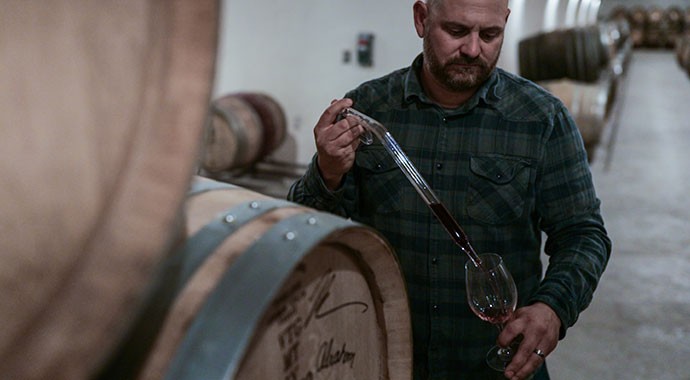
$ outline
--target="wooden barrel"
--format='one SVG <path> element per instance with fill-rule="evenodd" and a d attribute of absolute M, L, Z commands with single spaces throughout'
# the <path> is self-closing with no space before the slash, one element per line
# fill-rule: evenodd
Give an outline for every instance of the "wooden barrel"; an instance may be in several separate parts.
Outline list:
<path fill-rule="evenodd" d="M 665 18 L 667 19 L 668 27 L 668 34 L 666 40 L 666 48 L 674 48 L 677 40 L 684 32 L 685 24 L 684 16 L 684 11 L 680 7 L 676 6 L 672 6 L 667 9 L 665 13 Z"/>
<path fill-rule="evenodd" d="M 628 9 L 624 6 L 621 5 L 617 5 L 613 7 L 609 13 L 608 18 L 610 20 L 618 20 L 623 19 L 627 21 L 629 20 L 629 14 Z"/>
<path fill-rule="evenodd" d="M 629 18 L 631 30 L 631 37 L 633 41 L 633 47 L 642 47 L 646 44 L 645 37 L 646 29 L 648 21 L 648 13 L 646 9 L 642 6 L 635 6 L 630 9 L 629 14 Z"/>
<path fill-rule="evenodd" d="M 282 107 L 273 97 L 263 93 L 254 93 L 245 92 L 228 94 L 214 100 L 210 108 L 203 146 L 204 150 L 202 162 L 202 168 L 211 173 L 224 171 L 251 166 L 275 150 L 284 141 L 286 134 L 286 119 Z"/>
<path fill-rule="evenodd" d="M 686 40 L 685 36 L 679 36 L 681 37 L 677 37 L 677 39 L 675 47 L 675 52 L 676 60 L 680 67 L 684 69 L 684 52 L 685 48 Z"/>
<path fill-rule="evenodd" d="M 263 134 L 261 119 L 250 103 L 235 95 L 226 95 L 213 101 L 211 106 L 207 125 L 205 129 L 203 145 L 202 167 L 209 172 L 215 172 L 247 166 L 256 161 L 262 148 Z"/>
<path fill-rule="evenodd" d="M 666 46 L 669 33 L 669 26 L 665 11 L 661 8 L 656 6 L 651 6 L 647 11 L 645 34 L 645 44 L 647 47 L 658 48 Z"/>
<path fill-rule="evenodd" d="M 520 74 L 526 78 L 535 81 L 540 81 L 567 78 L 578 81 L 593 82 L 599 78 L 603 68 L 607 64 L 610 57 L 602 46 L 601 29 L 597 26 L 557 30 L 540 33 L 522 40 L 518 43 Z"/>
<path fill-rule="evenodd" d="M 603 130 L 614 107 L 617 87 L 616 82 L 607 76 L 603 76 L 600 81 L 593 83 L 576 82 L 568 79 L 540 82 L 543 87 L 560 99 L 569 110 L 575 121 L 582 136 L 590 161 L 594 160 L 595 150 L 600 141 Z"/>
<path fill-rule="evenodd" d="M 142 328 L 132 334 L 129 346 L 103 379 L 129 378 L 138 371 L 140 379 L 306 379 L 319 378 L 342 379 L 411 379 L 411 336 L 410 319 L 403 277 L 392 249 L 382 237 L 372 229 L 332 215 L 273 198 L 239 187 L 198 177 L 186 203 L 188 240 L 170 259 L 162 284 L 151 298 L 157 304 L 142 311 Z M 142 368 L 121 372 L 131 363 L 143 363 Z M 147 352 L 126 352 L 139 349 L 147 342 L 152 342 Z"/>
<path fill-rule="evenodd" d="M 677 61 L 681 68 L 685 71 L 690 75 L 690 33 L 677 39 L 676 49 L 676 53 Z"/>
<path fill-rule="evenodd" d="M 287 122 L 285 113 L 279 102 L 273 97 L 265 93 L 249 92 L 243 92 L 236 95 L 246 101 L 252 106 L 259 116 L 261 123 L 264 137 L 259 155 L 262 159 L 277 149 L 285 141 L 287 130 Z"/>
<path fill-rule="evenodd" d="M 217 1 L 195 0 L 94 2 L 89 0 L 5 0 L 0 13 L 0 166 L 0 288 L 0 372 L 5 379 L 88 379 L 99 368 L 133 320 L 132 306 L 143 301 L 147 282 L 179 232 L 181 209 L 195 164 L 213 79 L 217 34 Z"/>

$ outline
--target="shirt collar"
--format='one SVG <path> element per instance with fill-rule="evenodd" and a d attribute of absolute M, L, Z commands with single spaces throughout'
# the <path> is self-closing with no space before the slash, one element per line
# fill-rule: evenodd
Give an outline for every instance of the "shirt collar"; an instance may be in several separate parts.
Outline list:
<path fill-rule="evenodd" d="M 501 98 L 500 94 L 503 86 L 499 73 L 500 69 L 496 68 L 487 80 L 467 102 L 453 111 L 466 112 L 474 108 L 481 102 L 490 106 L 495 105 Z M 420 53 L 413 61 L 404 81 L 404 99 L 408 104 L 417 100 L 423 103 L 430 104 L 435 104 L 424 92 L 420 79 L 423 62 L 423 55 Z"/>

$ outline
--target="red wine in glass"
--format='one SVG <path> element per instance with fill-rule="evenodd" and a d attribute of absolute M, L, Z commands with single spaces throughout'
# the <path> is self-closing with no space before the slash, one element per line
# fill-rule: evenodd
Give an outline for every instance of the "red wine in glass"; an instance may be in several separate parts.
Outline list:
<path fill-rule="evenodd" d="M 513 279 L 501 257 L 493 252 L 479 255 L 481 265 L 477 265 L 469 259 L 465 265 L 465 273 L 467 300 L 471 310 L 481 319 L 495 325 L 501 331 L 505 322 L 510 319 L 517 305 L 517 289 Z M 502 348 L 495 345 L 487 354 L 487 364 L 492 368 L 499 371 L 503 371 L 512 358 L 514 347 Z"/>
<path fill-rule="evenodd" d="M 473 309 L 473 312 L 481 319 L 492 324 L 498 325 L 502 325 L 509 320 L 513 312 L 502 307 L 496 308 L 490 307 L 480 311 L 476 305 L 477 310 Z"/>

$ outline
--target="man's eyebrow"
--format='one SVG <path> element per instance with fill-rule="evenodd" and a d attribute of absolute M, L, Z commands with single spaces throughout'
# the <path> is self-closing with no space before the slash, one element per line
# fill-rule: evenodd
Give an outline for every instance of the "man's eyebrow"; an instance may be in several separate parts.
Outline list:
<path fill-rule="evenodd" d="M 443 28 L 461 28 L 472 29 L 472 27 L 468 25 L 461 22 L 453 21 L 444 21 L 440 23 Z M 480 27 L 481 32 L 482 31 L 502 31 L 505 29 L 504 28 L 498 25 L 491 25 L 493 26 Z"/>
<path fill-rule="evenodd" d="M 459 27 L 468 28 L 468 26 L 460 22 L 452 21 L 444 21 L 440 24 L 444 27 Z"/>

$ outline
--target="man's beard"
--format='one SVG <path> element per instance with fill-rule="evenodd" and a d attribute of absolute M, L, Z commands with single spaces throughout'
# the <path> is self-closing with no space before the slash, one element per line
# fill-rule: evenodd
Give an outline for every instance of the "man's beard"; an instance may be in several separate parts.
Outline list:
<path fill-rule="evenodd" d="M 473 59 L 462 56 L 455 57 L 444 63 L 439 60 L 426 35 L 423 40 L 424 57 L 426 64 L 434 78 L 444 86 L 448 90 L 456 92 L 460 92 L 470 90 L 478 87 L 487 80 L 496 66 L 499 56 L 490 64 L 478 57 Z M 457 65 L 473 65 L 470 67 L 463 67 Z"/>

